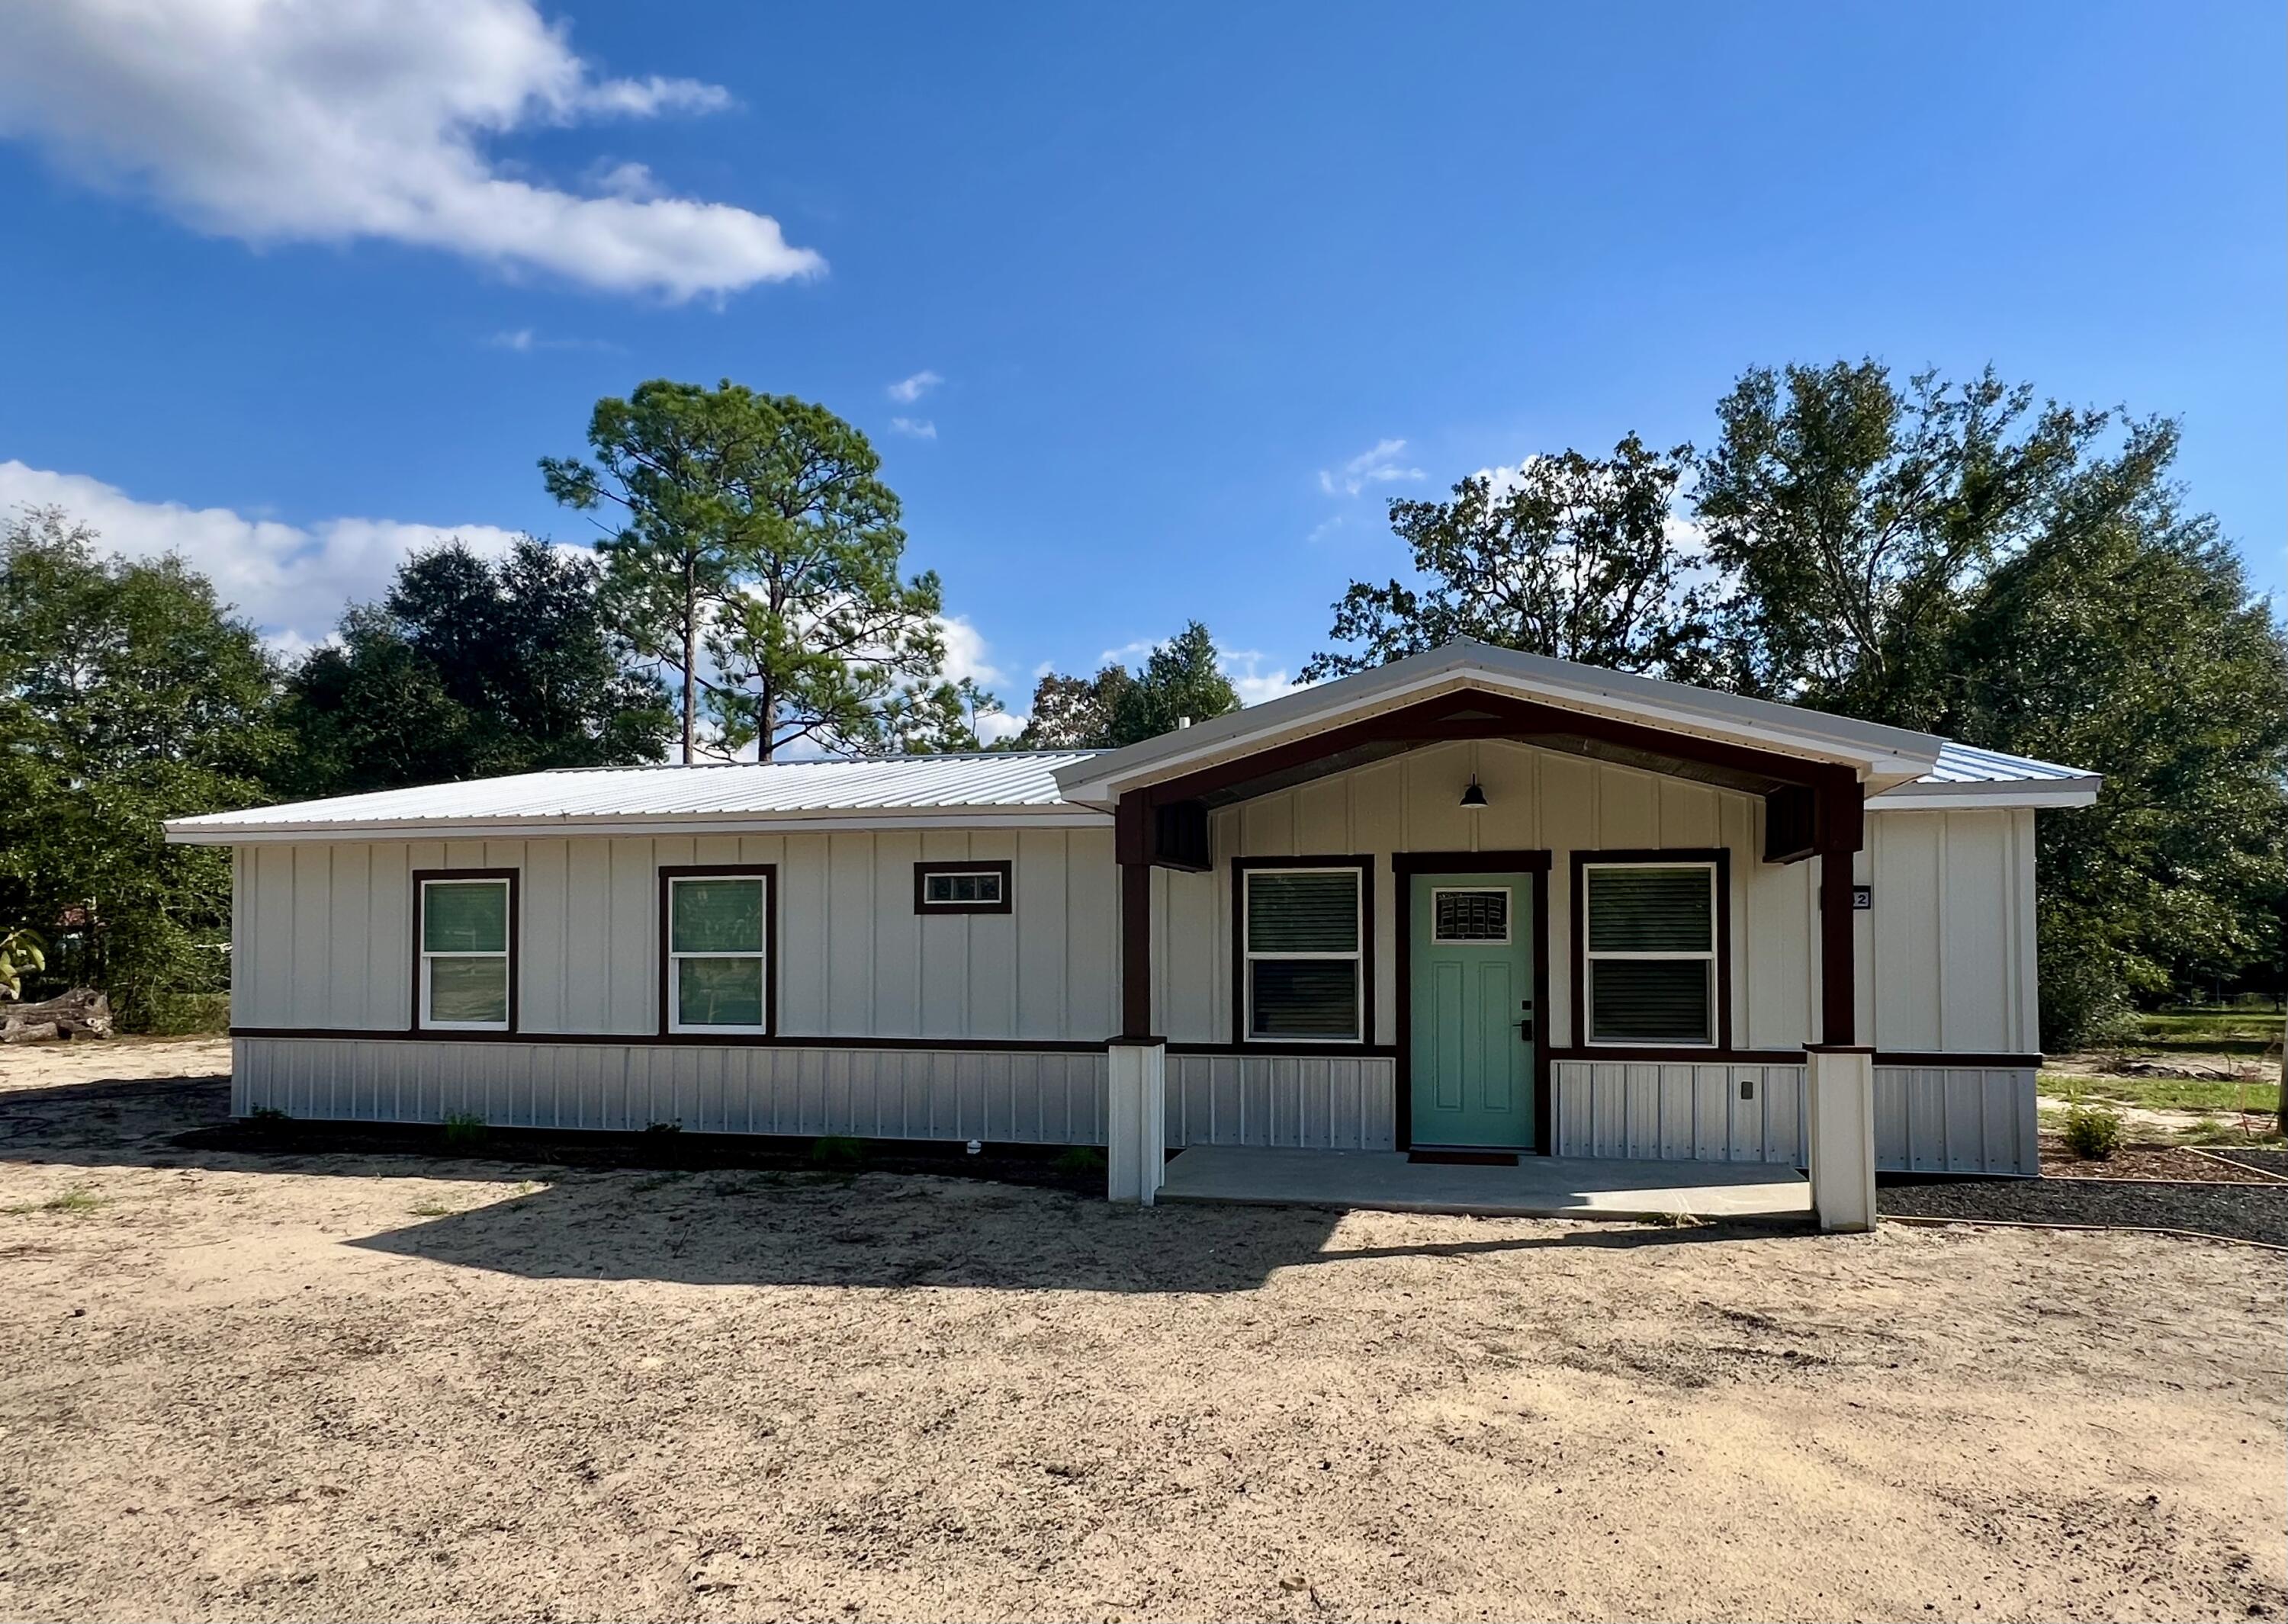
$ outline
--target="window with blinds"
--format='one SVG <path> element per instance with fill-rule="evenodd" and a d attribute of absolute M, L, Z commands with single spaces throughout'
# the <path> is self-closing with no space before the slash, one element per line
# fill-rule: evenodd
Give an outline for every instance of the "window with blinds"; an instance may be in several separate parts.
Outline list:
<path fill-rule="evenodd" d="M 668 881 L 669 1026 L 672 1032 L 759 1034 L 766 1025 L 767 913 L 763 875 L 674 876 Z"/>
<path fill-rule="evenodd" d="M 1646 865 L 1587 865 L 1584 867 L 1587 1041 L 1593 1043 L 1712 1045 L 1716 1040 L 1716 866 L 1707 862 Z"/>
<path fill-rule="evenodd" d="M 510 883 L 504 877 L 461 880 L 424 880 L 419 886 L 419 955 L 421 1026 L 428 1029 L 506 1031 L 510 1024 L 511 948 Z"/>
<path fill-rule="evenodd" d="M 1362 875 L 1357 867 L 1327 867 L 1246 870 L 1242 925 L 1244 962 L 1245 1033 L 1250 1039 L 1306 1042 L 1357 1042 L 1362 1034 Z"/>

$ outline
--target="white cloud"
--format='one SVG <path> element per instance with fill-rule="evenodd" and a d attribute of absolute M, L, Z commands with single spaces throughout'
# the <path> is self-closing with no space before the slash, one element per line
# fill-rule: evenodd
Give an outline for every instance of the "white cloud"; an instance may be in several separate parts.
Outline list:
<path fill-rule="evenodd" d="M 941 616 L 939 624 L 946 654 L 941 669 L 948 681 L 973 680 L 1008 704 L 1025 697 L 1003 692 L 1009 679 L 1007 673 L 991 661 L 987 640 L 976 628 L 963 616 Z M 1027 715 L 1005 710 L 977 717 L 974 726 L 981 744 L 990 745 L 1020 733 L 1028 721 Z"/>
<path fill-rule="evenodd" d="M 599 339 L 542 336 L 530 327 L 497 331 L 484 340 L 488 346 L 523 353 L 543 351 L 589 351 L 624 353 L 620 345 Z"/>
<path fill-rule="evenodd" d="M 895 432 L 914 438 L 934 440 L 937 437 L 937 431 L 933 420 L 894 416 L 891 420 L 891 427 Z"/>
<path fill-rule="evenodd" d="M 933 371 L 926 369 L 886 386 L 886 392 L 890 399 L 900 403 L 910 404 L 916 402 L 931 389 L 943 383 L 943 378 Z"/>
<path fill-rule="evenodd" d="M 440 526 L 361 518 L 331 519 L 306 527 L 246 517 L 228 508 L 192 509 L 180 503 L 143 502 L 89 476 L 35 469 L 13 460 L 0 463 L 0 515 L 31 506 L 61 506 L 72 519 L 100 533 L 99 550 L 144 558 L 172 551 L 213 582 L 218 595 L 261 629 L 271 642 L 290 654 L 326 639 L 349 600 L 369 601 L 381 596 L 401 561 L 412 551 L 457 536 L 486 556 L 505 552 L 516 533 L 489 525 Z"/>
<path fill-rule="evenodd" d="M 0 7 L 0 134 L 36 139 L 75 176 L 141 194 L 191 228 L 256 244 L 379 239 L 458 254 L 508 271 L 540 271 L 600 289 L 691 299 L 822 272 L 825 263 L 814 251 L 789 245 L 774 219 L 730 204 L 663 195 L 643 165 L 620 163 L 587 195 L 524 179 L 484 150 L 497 136 L 601 118 L 711 113 L 731 105 L 727 91 L 687 79 L 600 79 L 529 0 L 386 0 L 301 5 L 279 0 L 51 0 Z"/>
<path fill-rule="evenodd" d="M 1426 477 L 1422 469 L 1407 465 L 1401 460 L 1407 443 L 1403 439 L 1386 439 L 1344 463 L 1339 469 L 1321 469 L 1318 477 L 1323 492 L 1331 495 L 1357 497 L 1369 485 L 1401 481 L 1418 481 Z"/>
<path fill-rule="evenodd" d="M 1253 706 L 1311 685 L 1291 678 L 1284 666 L 1267 671 L 1262 669 L 1268 657 L 1258 651 L 1217 648 L 1219 668 L 1234 686 L 1243 706 Z"/>

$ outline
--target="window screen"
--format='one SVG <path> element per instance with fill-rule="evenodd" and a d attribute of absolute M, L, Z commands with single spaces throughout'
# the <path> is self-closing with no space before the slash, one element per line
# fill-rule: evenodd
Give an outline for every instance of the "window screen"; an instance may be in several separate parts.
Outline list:
<path fill-rule="evenodd" d="M 1362 875 L 1354 867 L 1250 871 L 1246 873 L 1243 929 L 1247 1005 L 1245 1032 L 1250 1038 L 1337 1042 L 1359 1040 L 1362 1030 Z"/>
<path fill-rule="evenodd" d="M 1474 890 L 1440 889 L 1434 892 L 1434 940 L 1439 944 L 1504 943 L 1509 941 L 1509 906 L 1512 893 L 1505 888 Z"/>
<path fill-rule="evenodd" d="M 1704 863 L 1585 867 L 1586 936 L 1585 956 L 1588 1040 L 1592 1042 L 1706 1045 L 1715 1042 L 1715 866 Z"/>
<path fill-rule="evenodd" d="M 759 1032 L 766 1024 L 766 881 L 760 876 L 672 877 L 669 883 L 670 1029 L 680 1032 Z"/>
<path fill-rule="evenodd" d="M 509 882 L 502 878 L 422 882 L 420 888 L 420 1020 L 424 1027 L 507 1029 L 511 989 Z"/>

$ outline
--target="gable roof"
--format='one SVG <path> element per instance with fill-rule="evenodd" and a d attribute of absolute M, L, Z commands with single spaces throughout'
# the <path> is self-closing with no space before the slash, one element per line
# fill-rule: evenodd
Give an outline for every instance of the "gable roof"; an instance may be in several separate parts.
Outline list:
<path fill-rule="evenodd" d="M 1071 764 L 1057 773 L 1065 798 L 1109 809 L 1122 793 L 1451 693 L 1479 690 L 1597 717 L 1851 768 L 1870 794 L 1914 780 L 1935 768 L 1944 741 L 1934 735 L 1459 639 L 1434 649 Z"/>
<path fill-rule="evenodd" d="M 1459 687 L 1492 687 L 1545 703 L 1852 766 L 1870 789 L 1869 811 L 2086 805 L 2103 780 L 2072 767 L 1968 747 L 1934 736 L 1475 644 L 1459 643 L 1117 750 L 949 754 L 867 759 L 615 767 L 531 772 L 171 820 L 163 827 L 173 844 L 227 844 L 274 841 L 881 829 L 1107 827 L 1119 791 Z"/>

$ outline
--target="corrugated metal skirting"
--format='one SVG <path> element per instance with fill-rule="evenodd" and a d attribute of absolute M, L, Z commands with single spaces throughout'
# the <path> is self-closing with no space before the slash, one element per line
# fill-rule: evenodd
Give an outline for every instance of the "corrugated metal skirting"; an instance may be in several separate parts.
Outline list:
<path fill-rule="evenodd" d="M 1635 1159 L 1766 1161 L 1803 1166 L 1807 1153 L 1805 1066 L 1558 1061 L 1555 1136 L 1557 1154 Z M 1905 1068 L 1878 1066 L 1873 1073 L 1876 1161 L 1879 1171 L 2033 1176 L 2038 1173 L 2034 1071 L 2029 1068 Z"/>
<path fill-rule="evenodd" d="M 1103 1143 L 1107 1058 L 1101 1053 L 579 1043 L 297 1039 L 234 1039 L 233 1113 L 242 1115 L 267 1105 L 296 1118 L 433 1123 L 465 1113 L 496 1126 L 631 1131 L 674 1121 L 688 1131 L 1056 1144 Z"/>
<path fill-rule="evenodd" d="M 1394 1148 L 1395 1062 L 1387 1058 L 1174 1054 L 1167 1058 L 1165 1081 L 1167 1146 L 1216 1145 L 1386 1151 Z"/>

